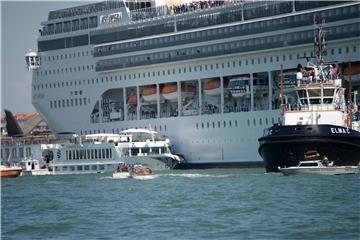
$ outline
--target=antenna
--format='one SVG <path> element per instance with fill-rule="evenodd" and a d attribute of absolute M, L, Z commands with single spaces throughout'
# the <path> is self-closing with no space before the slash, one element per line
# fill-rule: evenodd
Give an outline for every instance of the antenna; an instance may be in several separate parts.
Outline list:
<path fill-rule="evenodd" d="M 314 17 L 314 51 L 317 59 L 317 63 L 318 65 L 322 65 L 324 64 L 324 60 L 323 58 L 326 46 L 325 37 L 325 32 L 323 29 L 323 24 L 325 23 L 324 19 L 323 22 L 321 24 L 317 25 L 316 23 L 316 19 Z"/>

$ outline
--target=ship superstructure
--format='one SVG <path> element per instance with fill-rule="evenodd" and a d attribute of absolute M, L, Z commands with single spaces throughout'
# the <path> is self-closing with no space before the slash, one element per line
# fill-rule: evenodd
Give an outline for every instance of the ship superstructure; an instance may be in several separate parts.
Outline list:
<path fill-rule="evenodd" d="M 32 63 L 33 76 L 32 87 L 32 103 L 47 121 L 54 132 L 76 131 L 82 134 L 107 133 L 119 133 L 125 129 L 149 127 L 171 139 L 176 151 L 184 155 L 190 166 L 224 166 L 247 165 L 262 161 L 257 154 L 257 139 L 264 129 L 280 121 L 280 64 L 284 65 L 287 87 L 292 89 L 296 84 L 296 64 L 306 64 L 306 57 L 314 56 L 313 41 L 313 18 L 323 19 L 326 23 L 324 29 L 328 32 L 327 59 L 336 62 L 346 72 L 346 66 L 342 62 L 352 62 L 354 70 L 359 63 L 360 3 L 353 1 L 223 1 L 199 2 L 177 6 L 167 6 L 143 7 L 130 11 L 123 1 L 108 1 L 49 12 L 48 20 L 42 23 L 43 28 L 39 31 L 38 49 L 27 62 Z M 360 81 L 354 75 L 353 88 L 359 90 Z"/>

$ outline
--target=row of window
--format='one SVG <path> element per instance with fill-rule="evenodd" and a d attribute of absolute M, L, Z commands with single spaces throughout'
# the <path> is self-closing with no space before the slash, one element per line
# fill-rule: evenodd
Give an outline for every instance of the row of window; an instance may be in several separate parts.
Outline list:
<path fill-rule="evenodd" d="M 223 128 L 230 127 L 228 128 L 235 127 L 243 127 L 242 125 L 238 125 L 238 121 L 236 120 L 233 121 L 231 120 L 227 121 L 207 122 L 196 123 L 196 129 L 201 129 L 218 128 L 225 127 Z M 258 119 L 258 122 L 255 118 L 253 119 L 248 119 L 247 122 L 247 126 L 256 126 L 257 124 L 262 127 L 263 123 L 265 126 L 268 126 L 270 121 L 268 118 L 265 118 L 264 120 L 261 118 Z M 271 118 L 271 124 L 273 124 L 275 123 L 275 119 L 273 118 Z M 278 122 L 281 122 L 281 120 L 279 117 Z"/>
<path fill-rule="evenodd" d="M 110 148 L 106 148 L 104 149 L 80 149 L 70 150 L 66 150 L 66 160 L 74 160 L 93 159 L 111 159 L 113 156 L 112 149 Z"/>
<path fill-rule="evenodd" d="M 55 55 L 44 57 L 43 59 L 44 63 L 46 61 L 50 62 L 51 61 L 61 60 L 65 60 L 69 58 L 69 59 L 76 58 L 76 56 L 79 57 L 89 56 L 89 51 L 84 51 L 80 52 L 77 52 L 77 55 L 76 52 L 66 54 Z M 91 57 L 93 54 L 93 50 L 91 50 L 90 53 Z"/>
<path fill-rule="evenodd" d="M 14 158 L 24 158 L 24 153 L 26 157 L 30 157 L 31 155 L 31 149 L 30 147 L 26 147 L 25 149 L 25 153 L 24 152 L 24 148 L 3 148 L 2 146 L 1 151 L 1 158 L 7 160 L 9 157 Z"/>
<path fill-rule="evenodd" d="M 101 56 L 150 49 L 161 47 L 166 47 L 198 42 L 207 41 L 232 37 L 245 36 L 251 34 L 261 33 L 294 28 L 294 27 L 307 26 L 313 23 L 312 17 L 314 13 L 308 13 L 306 14 L 298 15 L 253 22 L 231 26 L 210 29 L 187 33 L 178 34 L 174 35 L 129 42 L 113 44 L 105 46 L 96 47 L 94 56 Z M 351 6 L 353 7 L 345 7 L 338 10 L 331 9 L 318 12 L 319 18 L 328 23 L 334 21 L 348 19 L 354 17 L 355 9 L 357 7 Z"/>
<path fill-rule="evenodd" d="M 149 24 L 138 24 L 136 27 L 132 26 L 119 27 L 111 29 L 105 29 L 100 31 L 96 31 L 91 36 L 91 44 L 96 44 L 119 41 L 135 38 L 141 38 L 146 36 L 150 36 L 171 33 L 174 31 L 174 22 L 176 23 L 178 31 L 181 31 L 230 23 L 262 18 L 280 14 L 291 13 L 293 9 L 292 3 L 288 1 L 265 1 L 263 2 L 246 2 L 242 8 L 242 4 L 226 6 L 216 11 L 211 11 L 197 12 L 193 15 L 188 15 L 184 17 L 179 16 L 176 20 L 174 16 L 170 18 L 161 18 L 159 21 L 153 20 L 151 25 Z M 351 11 L 347 10 L 342 14 L 341 10 L 339 14 L 334 14 L 340 11 L 332 12 L 329 11 L 323 15 L 320 11 L 315 12 L 313 11 L 307 15 L 303 13 L 300 14 L 311 24 L 313 14 L 320 15 L 327 23 L 330 20 L 324 16 L 329 15 L 342 15 L 342 19 L 346 16 L 348 16 Z M 276 29 L 267 28 L 267 31 L 275 31 L 280 24 L 274 21 L 271 26 Z M 245 27 L 251 29 L 253 33 L 258 29 L 244 22 Z M 285 18 L 281 18 L 285 22 L 291 22 L 291 19 Z M 307 8 L 313 8 L 320 7 L 315 4 Z M 297 10 L 298 1 L 293 8 Z M 330 4 L 326 2 L 326 5 Z"/>
<path fill-rule="evenodd" d="M 115 169 L 116 166 L 112 164 L 102 165 L 104 164 L 101 164 L 97 165 L 87 165 L 65 166 L 60 167 L 58 166 L 55 167 L 55 172 L 60 171 L 90 171 L 91 168 L 91 171 L 104 171 L 106 167 L 108 169 L 106 170 L 111 170 Z"/>
<path fill-rule="evenodd" d="M 236 41 L 224 43 L 218 43 L 210 45 L 181 49 L 150 53 L 140 55 L 114 58 L 113 59 L 99 60 L 96 65 L 95 71 L 104 71 L 132 67 L 173 62 L 208 57 L 238 53 L 243 53 L 253 51 L 257 51 L 294 46 L 302 44 L 309 44 L 313 43 L 314 30 L 308 30 L 306 31 L 291 33 L 283 33 L 276 35 Z M 355 23 L 327 28 L 328 35 L 328 39 L 335 40 L 352 37 L 356 37 L 359 33 L 360 29 L 360 23 Z"/>
<path fill-rule="evenodd" d="M 53 109 L 60 108 L 74 107 L 81 106 L 86 106 L 88 102 L 90 105 L 90 99 L 84 98 L 73 98 L 75 99 L 71 99 L 55 100 L 49 101 L 50 107 L 51 108 L 55 108 Z"/>
<path fill-rule="evenodd" d="M 175 74 L 189 73 L 193 72 L 213 70 L 223 68 L 238 67 L 258 64 L 269 63 L 292 60 L 307 56 L 314 56 L 313 52 L 299 52 L 295 54 L 284 55 L 280 56 L 279 55 L 261 58 L 260 57 L 256 58 L 235 61 L 210 64 L 199 65 L 191 66 L 180 68 L 175 69 L 175 68 L 159 71 L 146 72 L 134 74 L 122 75 L 106 76 L 94 79 L 80 80 L 71 81 L 45 84 L 33 84 L 33 89 L 35 90 L 53 88 L 69 87 L 85 85 L 86 84 L 90 85 L 91 84 L 106 83 L 121 80 L 146 78 Z M 357 48 L 356 44 L 352 46 L 347 46 L 340 48 L 333 48 L 326 51 L 325 54 L 329 53 L 332 55 L 346 53 L 350 53 L 351 49 L 356 54 Z"/>
<path fill-rule="evenodd" d="M 70 73 L 74 72 L 87 71 L 94 70 L 94 65 L 85 65 L 75 67 L 77 66 L 67 68 L 55 69 L 49 70 L 37 71 L 37 76 L 43 76 L 59 74 Z"/>

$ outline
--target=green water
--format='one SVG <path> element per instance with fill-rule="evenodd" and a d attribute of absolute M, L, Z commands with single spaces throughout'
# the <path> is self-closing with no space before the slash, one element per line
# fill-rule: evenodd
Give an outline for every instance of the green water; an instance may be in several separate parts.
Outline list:
<path fill-rule="evenodd" d="M 280 174 L 264 174 L 264 169 L 214 169 L 212 170 L 197 170 L 158 172 L 158 177 L 152 180 L 114 179 L 109 174 L 61 176 L 21 177 L 14 179 L 1 179 L 1 239 L 184 239 L 360 239 L 360 179 L 358 175 L 346 176 L 328 176 L 310 175 L 284 176 Z"/>

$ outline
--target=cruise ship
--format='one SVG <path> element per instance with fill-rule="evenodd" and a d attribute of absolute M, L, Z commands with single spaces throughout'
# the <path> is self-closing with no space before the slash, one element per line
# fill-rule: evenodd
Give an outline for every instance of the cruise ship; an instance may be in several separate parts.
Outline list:
<path fill-rule="evenodd" d="M 51 11 L 39 30 L 36 50 L 29 51 L 25 56 L 28 68 L 32 73 L 32 103 L 54 132 L 76 132 L 80 134 L 117 133 L 129 128 L 149 128 L 172 140 L 174 151 L 183 155 L 189 167 L 231 167 L 263 164 L 257 151 L 258 145 L 257 139 L 262 136 L 263 130 L 281 121 L 279 76 L 281 64 L 284 68 L 286 88 L 296 86 L 296 68 L 298 64 L 306 65 L 307 59 L 315 56 L 313 43 L 314 35 L 314 20 L 323 22 L 327 36 L 326 52 L 327 60 L 335 63 L 343 72 L 350 61 L 354 70 L 359 69 L 360 53 L 360 25 L 359 21 L 360 3 L 355 1 L 199 1 L 173 6 L 158 6 L 152 1 L 135 3 L 118 0 L 93 3 L 76 7 Z M 360 90 L 359 72 L 354 71 L 352 80 L 353 91 Z"/>

